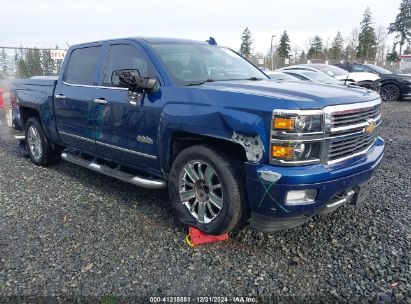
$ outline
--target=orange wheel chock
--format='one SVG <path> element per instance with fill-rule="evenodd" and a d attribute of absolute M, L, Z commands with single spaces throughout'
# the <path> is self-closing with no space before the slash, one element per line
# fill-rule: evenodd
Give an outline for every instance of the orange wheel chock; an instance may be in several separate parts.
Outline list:
<path fill-rule="evenodd" d="M 228 240 L 229 238 L 228 233 L 216 236 L 214 235 L 209 235 L 196 228 L 190 226 L 189 228 L 189 232 L 185 239 L 186 243 L 191 247 L 194 247 L 202 244 Z"/>

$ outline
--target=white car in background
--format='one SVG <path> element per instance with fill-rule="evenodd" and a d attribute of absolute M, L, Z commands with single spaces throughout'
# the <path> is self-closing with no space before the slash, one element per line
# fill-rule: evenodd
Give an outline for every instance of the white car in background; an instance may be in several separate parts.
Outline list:
<path fill-rule="evenodd" d="M 300 79 L 292 75 L 290 75 L 287 73 L 274 71 L 270 71 L 264 73 L 272 79 L 278 81 L 300 81 Z"/>
<path fill-rule="evenodd" d="M 289 75 L 297 78 L 303 81 L 307 81 L 310 82 L 327 84 L 338 85 L 344 85 L 344 82 L 340 81 L 335 78 L 328 75 L 320 71 L 313 71 L 305 69 L 295 69 L 291 70 L 283 70 L 282 72 Z M 351 84 L 351 82 L 347 82 L 347 84 Z"/>
<path fill-rule="evenodd" d="M 378 75 L 373 73 L 357 72 L 350 72 L 350 73 L 345 70 L 335 66 L 327 64 L 298 64 L 300 65 L 295 65 L 284 67 L 280 69 L 276 70 L 277 71 L 303 70 L 316 71 L 322 72 L 328 75 L 333 77 L 338 80 L 357 83 L 357 82 L 370 81 L 375 81 L 379 79 Z"/>

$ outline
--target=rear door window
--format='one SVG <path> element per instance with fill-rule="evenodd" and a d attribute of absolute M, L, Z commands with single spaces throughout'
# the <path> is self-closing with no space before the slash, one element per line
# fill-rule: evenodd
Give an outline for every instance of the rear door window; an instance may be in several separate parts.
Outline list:
<path fill-rule="evenodd" d="M 70 84 L 92 85 L 96 85 L 97 68 L 101 47 L 100 45 L 96 47 L 91 47 L 76 49 L 72 51 L 68 64 L 64 79 L 64 81 Z"/>

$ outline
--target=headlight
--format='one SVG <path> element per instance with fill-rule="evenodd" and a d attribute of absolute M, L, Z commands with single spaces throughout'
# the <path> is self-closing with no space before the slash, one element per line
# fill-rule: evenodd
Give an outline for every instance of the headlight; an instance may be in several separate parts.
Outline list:
<path fill-rule="evenodd" d="M 323 137 L 323 110 L 275 110 L 273 113 L 271 138 L 270 155 L 271 163 L 286 165 L 301 165 L 319 162 L 322 149 Z"/>
<path fill-rule="evenodd" d="M 315 142 L 273 142 L 271 146 L 271 155 L 272 159 L 284 162 L 309 162 L 319 160 L 321 151 L 321 144 L 320 140 Z"/>
<path fill-rule="evenodd" d="M 292 113 L 288 112 L 287 113 L 279 112 L 274 113 L 272 126 L 274 131 L 278 131 L 284 133 L 322 133 L 322 114 L 312 114 L 308 115 L 302 114 L 297 114 L 297 112 L 305 112 L 303 111 L 296 111 L 296 113 Z M 318 111 L 314 111 L 314 113 L 318 113 Z"/>

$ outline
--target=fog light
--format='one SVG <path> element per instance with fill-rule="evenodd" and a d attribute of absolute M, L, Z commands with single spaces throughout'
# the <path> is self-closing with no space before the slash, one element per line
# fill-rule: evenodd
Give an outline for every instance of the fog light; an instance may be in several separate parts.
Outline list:
<path fill-rule="evenodd" d="M 287 205 L 302 205 L 311 204 L 315 202 L 315 199 L 317 194 L 317 190 L 315 189 L 308 189 L 304 190 L 292 190 L 287 192 L 285 203 Z"/>

